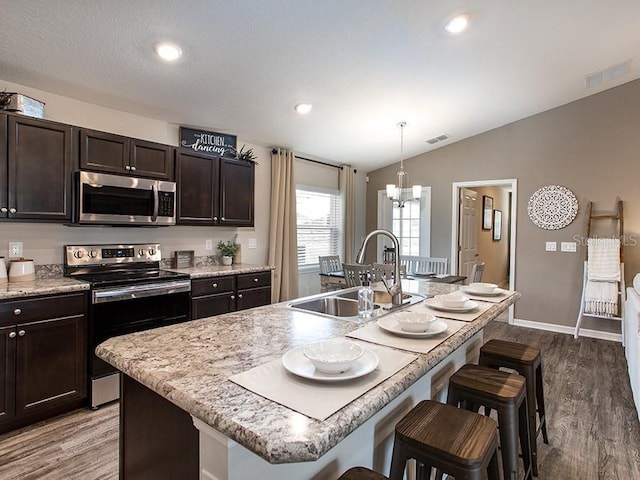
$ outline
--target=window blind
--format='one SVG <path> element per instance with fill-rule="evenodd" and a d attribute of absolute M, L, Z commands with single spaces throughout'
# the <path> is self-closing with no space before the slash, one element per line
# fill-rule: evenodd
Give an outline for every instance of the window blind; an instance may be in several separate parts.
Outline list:
<path fill-rule="evenodd" d="M 296 191 L 298 262 L 298 266 L 314 265 L 318 264 L 318 257 L 328 255 L 341 255 L 342 237 L 341 200 L 339 191 L 327 191 L 299 186 Z"/>

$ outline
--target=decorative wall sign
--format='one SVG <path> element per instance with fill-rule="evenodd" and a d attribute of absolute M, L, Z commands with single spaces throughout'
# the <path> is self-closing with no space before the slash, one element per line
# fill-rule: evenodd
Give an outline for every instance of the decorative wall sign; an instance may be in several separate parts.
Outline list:
<path fill-rule="evenodd" d="M 491 230 L 493 223 L 493 198 L 489 196 L 483 195 L 483 215 L 482 230 Z"/>
<path fill-rule="evenodd" d="M 502 214 L 501 210 L 494 210 L 493 213 L 494 218 L 493 219 L 493 241 L 501 241 L 502 218 Z"/>
<path fill-rule="evenodd" d="M 529 217 L 534 224 L 539 227 L 546 230 L 555 230 L 563 228 L 569 225 L 575 218 L 578 212 L 578 201 L 574 194 L 568 189 L 562 186 L 555 185 L 551 185 L 540 188 L 530 197 L 527 208 Z"/>
<path fill-rule="evenodd" d="M 191 151 L 230 158 L 236 158 L 237 154 L 236 145 L 237 147 L 237 137 L 234 135 L 192 129 L 184 127 L 180 127 L 180 146 Z"/>

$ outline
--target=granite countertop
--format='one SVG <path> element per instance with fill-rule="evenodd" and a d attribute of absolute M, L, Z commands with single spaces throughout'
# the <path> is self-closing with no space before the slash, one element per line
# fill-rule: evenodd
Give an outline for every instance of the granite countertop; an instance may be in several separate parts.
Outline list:
<path fill-rule="evenodd" d="M 289 463 L 316 460 L 386 405 L 518 299 L 521 295 L 517 292 L 500 303 L 492 306 L 476 320 L 469 323 L 426 355 L 418 355 L 418 359 L 324 421 L 317 421 L 264 398 L 229 381 L 228 377 L 279 358 L 292 348 L 325 338 L 344 335 L 362 326 L 362 324 L 292 310 L 282 303 L 231 313 L 109 339 L 95 350 L 99 356 L 176 405 L 272 463 Z M 458 290 L 457 286 L 424 282 L 408 283 L 404 290 L 431 295 Z"/>
<path fill-rule="evenodd" d="M 228 266 L 222 265 L 206 265 L 184 268 L 170 268 L 169 270 L 185 273 L 190 275 L 192 279 L 204 278 L 228 275 L 233 275 L 247 273 L 261 272 L 274 270 L 275 266 L 265 265 L 241 264 L 233 264 Z"/>
<path fill-rule="evenodd" d="M 36 279 L 35 281 L 12 283 L 4 283 L 0 284 L 0 300 L 13 299 L 42 295 L 61 294 L 79 291 L 89 290 L 90 287 L 88 283 L 60 276 L 60 277 Z"/>

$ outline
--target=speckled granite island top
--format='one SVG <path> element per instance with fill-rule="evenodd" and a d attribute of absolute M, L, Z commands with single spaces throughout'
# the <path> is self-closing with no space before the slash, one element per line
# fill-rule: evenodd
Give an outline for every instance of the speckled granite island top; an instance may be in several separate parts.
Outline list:
<path fill-rule="evenodd" d="M 33 281 L 13 283 L 4 283 L 0 284 L 0 301 L 35 296 L 61 294 L 80 291 L 89 290 L 89 285 L 88 283 L 64 277 L 37 279 Z"/>
<path fill-rule="evenodd" d="M 281 357 L 292 348 L 325 338 L 344 335 L 363 325 L 295 311 L 283 304 L 271 305 L 108 339 L 96 349 L 98 355 L 125 373 L 200 420 L 272 463 L 290 463 L 316 460 L 381 409 L 518 299 L 521 294 L 515 293 L 502 302 L 491 307 L 476 320 L 469 323 L 426 355 L 418 355 L 418 359 L 324 421 L 317 421 L 264 398 L 228 381 L 228 377 Z M 407 282 L 405 290 L 433 295 L 456 290 L 456 286 L 422 282 Z"/>

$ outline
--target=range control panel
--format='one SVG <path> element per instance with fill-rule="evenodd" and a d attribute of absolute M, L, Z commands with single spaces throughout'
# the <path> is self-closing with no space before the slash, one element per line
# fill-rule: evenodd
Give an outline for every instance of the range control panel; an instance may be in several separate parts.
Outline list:
<path fill-rule="evenodd" d="M 130 244 L 128 245 L 95 245 L 73 246 L 68 245 L 64 247 L 64 252 L 65 264 L 68 266 L 83 266 L 122 263 L 151 262 L 159 262 L 161 259 L 161 249 L 160 244 Z"/>

